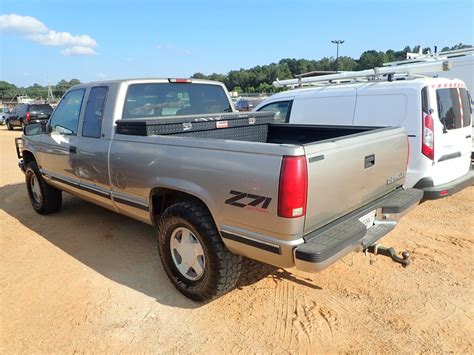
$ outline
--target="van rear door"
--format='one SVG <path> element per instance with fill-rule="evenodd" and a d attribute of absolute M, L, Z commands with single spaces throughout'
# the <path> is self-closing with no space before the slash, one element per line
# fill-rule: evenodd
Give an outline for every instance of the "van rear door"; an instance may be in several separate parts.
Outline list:
<path fill-rule="evenodd" d="M 452 181 L 466 174 L 470 168 L 471 140 L 471 108 L 467 90 L 462 83 L 451 82 L 448 84 L 439 84 L 431 90 L 430 101 L 436 104 L 431 106 L 435 129 L 434 140 L 433 181 L 435 186 Z"/>

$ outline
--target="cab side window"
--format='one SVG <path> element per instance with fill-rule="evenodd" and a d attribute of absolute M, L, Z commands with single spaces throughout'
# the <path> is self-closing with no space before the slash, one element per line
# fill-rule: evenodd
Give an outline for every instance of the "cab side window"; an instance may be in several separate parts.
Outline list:
<path fill-rule="evenodd" d="M 108 87 L 93 87 L 90 92 L 85 111 L 83 127 L 82 132 L 82 136 L 85 137 L 100 138 L 102 125 L 103 113 Z"/>
<path fill-rule="evenodd" d="M 52 132 L 56 132 L 68 135 L 76 135 L 83 98 L 85 90 L 83 89 L 79 89 L 68 92 L 63 98 L 57 107 L 54 111 L 50 121 L 50 125 L 52 129 Z"/>
<path fill-rule="evenodd" d="M 257 111 L 268 111 L 273 112 L 275 113 L 275 117 L 274 119 L 275 123 L 287 123 L 289 119 L 289 113 L 290 115 L 292 101 L 281 101 L 279 102 L 275 102 L 262 107 Z"/>

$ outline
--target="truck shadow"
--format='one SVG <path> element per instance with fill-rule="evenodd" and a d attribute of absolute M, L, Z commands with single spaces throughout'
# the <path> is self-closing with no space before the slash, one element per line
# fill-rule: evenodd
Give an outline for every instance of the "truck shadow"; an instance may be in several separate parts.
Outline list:
<path fill-rule="evenodd" d="M 203 305 L 189 300 L 180 294 L 171 284 L 161 266 L 155 241 L 155 228 L 111 211 L 102 208 L 63 192 L 63 206 L 59 212 L 48 216 L 41 216 L 35 213 L 31 207 L 24 184 L 17 184 L 0 187 L 0 208 L 23 225 L 90 268 L 110 279 L 154 298 L 160 303 L 175 307 L 186 308 L 196 308 Z M 236 287 L 242 288 L 251 285 L 265 277 L 276 279 L 285 279 L 319 289 L 316 285 L 294 276 L 286 271 L 270 266 L 251 261 L 246 261 L 246 271 Z"/>

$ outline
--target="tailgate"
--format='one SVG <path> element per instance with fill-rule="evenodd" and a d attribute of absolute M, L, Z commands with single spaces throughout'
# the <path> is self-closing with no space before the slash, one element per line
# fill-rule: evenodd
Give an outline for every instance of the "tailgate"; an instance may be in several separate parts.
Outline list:
<path fill-rule="evenodd" d="M 347 136 L 337 139 L 304 145 L 308 165 L 308 190 L 307 209 L 304 232 L 306 234 L 346 214 L 403 185 L 405 178 L 408 150 L 407 137 L 404 128 L 383 128 Z"/>

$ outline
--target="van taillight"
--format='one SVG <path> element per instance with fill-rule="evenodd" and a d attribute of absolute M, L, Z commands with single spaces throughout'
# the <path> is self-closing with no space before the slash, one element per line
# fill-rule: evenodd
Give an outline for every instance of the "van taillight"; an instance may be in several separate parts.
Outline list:
<path fill-rule="evenodd" d="M 306 213 L 307 193 L 308 189 L 307 165 L 305 156 L 299 156 L 295 157 L 289 156 L 285 156 L 282 161 L 280 175 L 279 193 L 278 202 L 278 217 L 293 218 L 304 216 Z"/>
<path fill-rule="evenodd" d="M 27 112 L 26 115 L 26 120 L 29 122 L 31 118 L 30 113 L 31 112 Z"/>
<path fill-rule="evenodd" d="M 429 159 L 434 160 L 434 123 L 433 119 L 431 115 L 427 113 L 422 113 L 423 128 L 422 135 L 422 154 L 429 158 Z"/>

